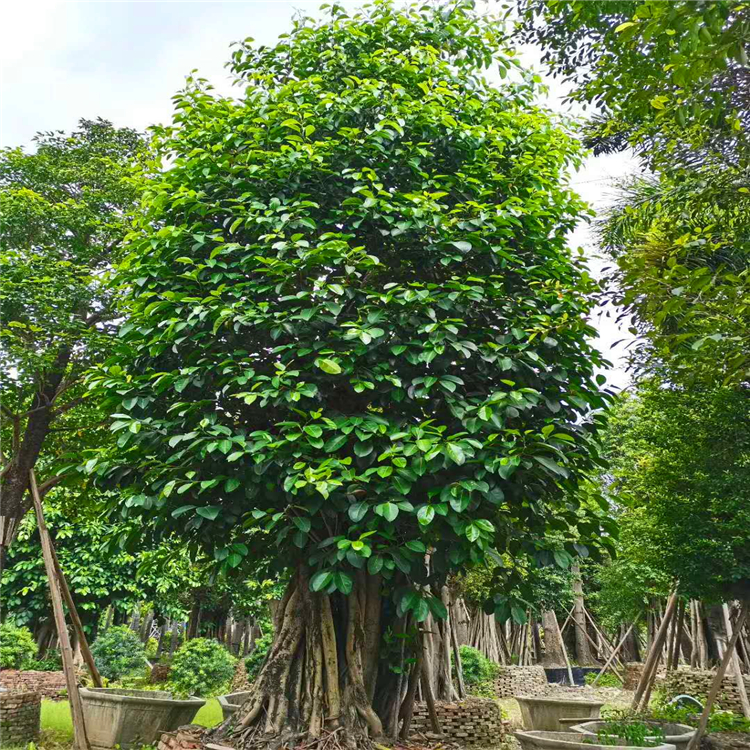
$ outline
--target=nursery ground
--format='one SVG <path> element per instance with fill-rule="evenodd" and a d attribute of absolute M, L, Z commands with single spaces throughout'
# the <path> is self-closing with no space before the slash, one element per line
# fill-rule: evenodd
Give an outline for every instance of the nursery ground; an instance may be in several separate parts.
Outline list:
<path fill-rule="evenodd" d="M 39 750 L 71 750 L 73 737 L 71 716 L 68 702 L 43 700 L 42 705 L 42 737 L 38 746 Z M 221 721 L 222 713 L 217 699 L 211 698 L 197 714 L 195 723 L 208 727 L 214 726 Z M 596 695 L 607 701 L 605 708 L 626 708 L 632 698 L 632 692 L 611 689 L 596 690 Z M 511 729 L 521 728 L 521 716 L 519 706 L 516 700 L 511 697 L 497 701 L 511 724 Z"/>

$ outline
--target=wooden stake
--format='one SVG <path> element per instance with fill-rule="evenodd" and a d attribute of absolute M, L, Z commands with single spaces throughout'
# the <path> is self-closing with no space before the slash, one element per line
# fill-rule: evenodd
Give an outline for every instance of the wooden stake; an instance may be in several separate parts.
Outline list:
<path fill-rule="evenodd" d="M 606 671 L 626 641 L 637 622 L 640 616 L 640 613 L 634 620 L 612 653 L 609 658 L 595 678 L 591 687 L 595 686 L 599 679 Z"/>
<path fill-rule="evenodd" d="M 104 688 L 101 676 L 96 666 L 79 616 L 66 580 L 59 563 L 55 548 L 50 538 L 49 540 L 49 546 L 61 592 L 66 603 L 71 620 L 79 641 L 82 654 L 90 674 L 95 687 Z"/>
<path fill-rule="evenodd" d="M 563 655 L 567 669 L 569 680 L 570 686 L 573 687 L 575 686 L 571 665 L 568 656 L 567 651 L 562 633 L 562 630 L 559 625 L 556 614 L 554 618 L 557 627 Z"/>
<path fill-rule="evenodd" d="M 427 663 L 428 656 L 424 655 L 421 664 L 421 685 L 427 706 L 433 732 L 442 736 L 442 730 L 436 710 L 434 695 L 432 688 L 430 676 Z"/>
<path fill-rule="evenodd" d="M 739 660 L 736 646 L 731 651 L 731 657 L 733 668 L 745 718 L 750 718 L 750 705 Z M 733 632 L 729 614 L 729 607 L 725 602 L 723 605 L 723 613 L 726 631 L 729 638 L 733 638 Z"/>
<path fill-rule="evenodd" d="M 455 623 L 452 623 L 452 627 L 450 628 L 451 642 L 454 657 L 456 674 L 458 686 L 458 696 L 462 701 L 466 696 L 466 691 L 464 681 L 462 663 L 460 654 L 460 650 Z"/>
<path fill-rule="evenodd" d="M 644 666 L 644 670 L 634 695 L 632 706 L 633 711 L 639 710 L 642 699 L 646 696 L 650 696 L 651 686 L 655 677 L 662 652 L 664 641 L 667 634 L 669 623 L 673 615 L 677 602 L 677 594 L 674 590 L 668 601 L 664 617 L 654 637 Z"/>
<path fill-rule="evenodd" d="M 750 608 L 750 600 L 743 600 L 741 610 L 733 633 L 728 642 L 724 655 L 715 675 L 696 731 L 688 746 L 687 750 L 697 750 L 705 733 L 712 708 L 718 694 L 721 688 L 722 682 L 741 631 L 747 619 Z"/>
<path fill-rule="evenodd" d="M 33 468 L 30 472 L 30 489 L 36 514 L 46 573 L 48 580 L 54 616 L 70 704 L 74 731 L 74 747 L 78 750 L 90 750 L 86 733 L 85 722 L 75 671 L 70 640 L 66 625 L 59 583 L 57 577 L 49 534 L 45 521 L 35 475 Z"/>

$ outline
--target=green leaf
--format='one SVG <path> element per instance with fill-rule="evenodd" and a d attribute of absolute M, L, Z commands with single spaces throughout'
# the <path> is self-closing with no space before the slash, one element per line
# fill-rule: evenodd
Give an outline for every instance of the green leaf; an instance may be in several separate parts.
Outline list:
<path fill-rule="evenodd" d="M 330 359 L 316 359 L 316 364 L 320 369 L 329 374 L 340 374 L 342 370 L 341 366 L 335 361 Z"/>
<path fill-rule="evenodd" d="M 327 588 L 333 579 L 333 573 L 330 571 L 320 571 L 312 576 L 310 583 L 311 590 L 317 592 Z"/>
<path fill-rule="evenodd" d="M 362 520 L 367 513 L 369 506 L 367 502 L 362 501 L 350 505 L 348 511 L 349 518 L 356 523 Z"/>
<path fill-rule="evenodd" d="M 333 574 L 332 582 L 340 592 L 346 595 L 350 594 L 353 589 L 353 580 L 348 574 L 341 572 L 337 572 Z"/>
<path fill-rule="evenodd" d="M 301 517 L 294 517 L 292 520 L 295 526 L 301 531 L 307 533 L 311 530 L 311 522 L 309 518 Z"/>
<path fill-rule="evenodd" d="M 322 436 L 323 432 L 321 427 L 317 425 L 308 425 L 303 428 L 306 433 L 314 438 L 318 438 Z"/>
<path fill-rule="evenodd" d="M 411 540 L 406 543 L 406 547 L 411 550 L 418 553 L 425 553 L 426 549 L 425 545 L 419 540 Z"/>
<path fill-rule="evenodd" d="M 513 619 L 517 624 L 521 625 L 526 623 L 527 619 L 526 613 L 521 607 L 515 606 L 511 606 L 511 615 Z"/>
<path fill-rule="evenodd" d="M 204 506 L 196 508 L 196 513 L 206 519 L 211 520 L 215 520 L 218 516 L 220 512 L 221 508 L 217 506 Z"/>
<path fill-rule="evenodd" d="M 466 459 L 465 454 L 463 450 L 460 445 L 453 443 L 448 443 L 446 447 L 446 451 L 448 456 L 458 465 L 463 465 Z"/>
<path fill-rule="evenodd" d="M 378 574 L 381 570 L 383 566 L 384 561 L 381 556 L 373 556 L 368 560 L 367 569 L 369 574 L 374 575 Z"/>
<path fill-rule="evenodd" d="M 375 506 L 375 513 L 381 516 L 390 522 L 393 522 L 399 514 L 399 509 L 397 505 L 391 502 L 387 502 Z"/>
<path fill-rule="evenodd" d="M 420 508 L 417 513 L 417 517 L 420 524 L 427 525 L 431 523 L 435 515 L 435 511 L 433 507 L 428 505 L 425 505 Z"/>
<path fill-rule="evenodd" d="M 348 439 L 347 435 L 338 435 L 329 439 L 324 446 L 324 450 L 329 453 L 337 451 L 347 443 Z"/>

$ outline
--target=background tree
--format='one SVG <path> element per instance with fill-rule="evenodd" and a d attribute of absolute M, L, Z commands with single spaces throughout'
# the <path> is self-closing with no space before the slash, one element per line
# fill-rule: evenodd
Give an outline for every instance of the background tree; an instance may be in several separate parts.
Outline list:
<path fill-rule="evenodd" d="M 520 23 L 517 32 L 523 41 L 538 44 L 551 71 L 572 83 L 571 100 L 598 107 L 598 113 L 589 124 L 589 138 L 596 151 L 609 151 L 631 146 L 659 171 L 714 161 L 727 166 L 746 166 L 750 115 L 750 70 L 748 63 L 750 11 L 740 0 L 724 0 L 701 4 L 683 0 L 667 3 L 651 0 L 588 1 L 519 0 L 517 7 Z"/>
<path fill-rule="evenodd" d="M 551 71 L 572 83 L 571 99 L 598 107 L 598 113 L 587 124 L 587 140 L 597 153 L 633 148 L 654 175 L 625 183 L 620 200 L 602 225 L 602 245 L 616 264 L 614 299 L 633 322 L 632 333 L 639 337 L 632 361 L 638 371 L 665 376 L 672 380 L 714 384 L 747 382 L 750 369 L 747 310 L 750 299 L 748 231 L 747 221 L 750 178 L 748 171 L 748 134 L 750 69 L 747 64 L 750 21 L 749 9 L 740 2 L 695 3 L 682 1 L 666 3 L 644 0 L 629 2 L 559 2 L 555 0 L 520 0 L 520 38 L 541 44 Z"/>
<path fill-rule="evenodd" d="M 120 351 L 93 381 L 115 414 L 118 451 L 89 460 L 89 470 L 122 488 L 125 510 L 210 550 L 226 569 L 266 559 L 292 576 L 275 618 L 275 642 L 237 719 L 240 747 L 314 741 L 337 726 L 342 743 L 358 748 L 381 734 L 393 736 L 410 707 L 406 645 L 381 650 L 383 634 L 417 635 L 419 621 L 446 614 L 438 595 L 449 573 L 508 554 L 568 562 L 587 540 L 604 538 L 601 519 L 578 511 L 574 489 L 598 458 L 592 441 L 598 423 L 581 417 L 606 403 L 593 376 L 602 359 L 588 342 L 596 334 L 586 321 L 596 286 L 565 240 L 585 208 L 566 185 L 565 170 L 581 160 L 577 143 L 533 104 L 533 79 L 495 89 L 480 74 L 488 66 L 510 67 L 492 20 L 476 15 L 466 2 L 447 10 L 426 5 L 402 10 L 381 1 L 350 18 L 336 5 L 323 23 L 299 18 L 289 36 L 273 48 L 239 44 L 230 65 L 246 91 L 239 101 L 214 96 L 206 82 L 193 79 L 176 98 L 175 124 L 158 132 L 158 149 L 171 167 L 146 190 L 147 211 L 121 277 L 129 298 Z M 554 556 L 543 543 L 551 529 L 570 539 Z"/>
<path fill-rule="evenodd" d="M 106 280 L 129 225 L 127 215 L 136 200 L 137 190 L 129 178 L 133 165 L 145 163 L 145 143 L 135 130 L 114 128 L 110 122 L 81 120 L 78 130 L 68 135 L 59 132 L 38 134 L 33 154 L 18 148 L 0 151 L 0 386 L 2 390 L 2 465 L 0 483 L 3 499 L 0 521 L 0 566 L 22 518 L 31 505 L 27 490 L 30 471 L 41 458 L 47 468 L 72 448 L 88 440 L 95 446 L 103 416 L 86 396 L 81 373 L 106 355 L 114 328 L 112 307 L 114 295 Z M 39 490 L 46 493 L 61 477 L 45 476 Z"/>
<path fill-rule="evenodd" d="M 747 532 L 750 513 L 747 490 L 750 479 L 750 401 L 746 392 L 727 388 L 711 391 L 665 387 L 655 382 L 646 382 L 639 388 L 637 400 L 620 408 L 629 415 L 627 419 L 613 420 L 612 430 L 620 430 L 613 442 L 618 447 L 611 457 L 612 483 L 609 490 L 620 504 L 633 510 L 634 515 L 642 519 L 637 528 L 641 546 L 650 553 L 649 567 L 661 566 L 680 586 L 680 590 L 685 596 L 716 602 L 747 597 L 750 592 L 750 549 Z"/>

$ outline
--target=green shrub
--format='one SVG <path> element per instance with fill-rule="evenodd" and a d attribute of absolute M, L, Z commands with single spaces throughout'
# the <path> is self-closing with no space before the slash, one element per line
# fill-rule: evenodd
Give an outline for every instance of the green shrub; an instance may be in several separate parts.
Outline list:
<path fill-rule="evenodd" d="M 123 625 L 109 628 L 106 632 L 97 638 L 91 648 L 95 663 L 102 676 L 110 680 L 119 680 L 144 668 L 146 661 L 145 649 L 138 636 L 128 627 Z"/>
<path fill-rule="evenodd" d="M 158 645 L 158 640 L 154 638 L 149 638 L 145 646 L 145 650 L 146 656 L 149 660 L 153 660 L 156 656 Z"/>
<path fill-rule="evenodd" d="M 13 623 L 7 622 L 0 625 L 0 668 L 7 669 L 18 669 L 25 668 L 27 662 L 33 661 L 37 651 L 37 647 L 30 630 L 24 627 L 17 627 Z"/>
<path fill-rule="evenodd" d="M 25 661 L 22 668 L 29 670 L 46 671 L 62 671 L 62 663 L 61 656 L 59 651 L 49 651 L 43 659 L 33 659 Z"/>
<path fill-rule="evenodd" d="M 491 661 L 478 650 L 472 647 L 464 645 L 460 647 L 460 654 L 464 681 L 467 691 L 472 695 L 490 698 L 496 697 L 493 681 L 496 677 L 501 666 Z"/>
<path fill-rule="evenodd" d="M 615 675 L 611 673 L 604 673 L 598 680 L 596 684 L 597 687 L 605 687 L 622 688 L 622 681 Z M 592 685 L 598 676 L 598 673 L 586 673 L 584 677 L 584 681 L 586 685 Z"/>
<path fill-rule="evenodd" d="M 263 664 L 270 649 L 273 639 L 272 635 L 270 632 L 256 640 L 254 650 L 245 658 L 245 663 L 248 681 L 251 682 L 255 680 Z"/>
<path fill-rule="evenodd" d="M 169 687 L 176 694 L 181 696 L 194 695 L 202 697 L 211 697 L 222 693 L 227 689 L 233 676 L 236 659 L 217 641 L 205 638 L 197 638 L 187 642 L 175 653 L 169 676 Z"/>

